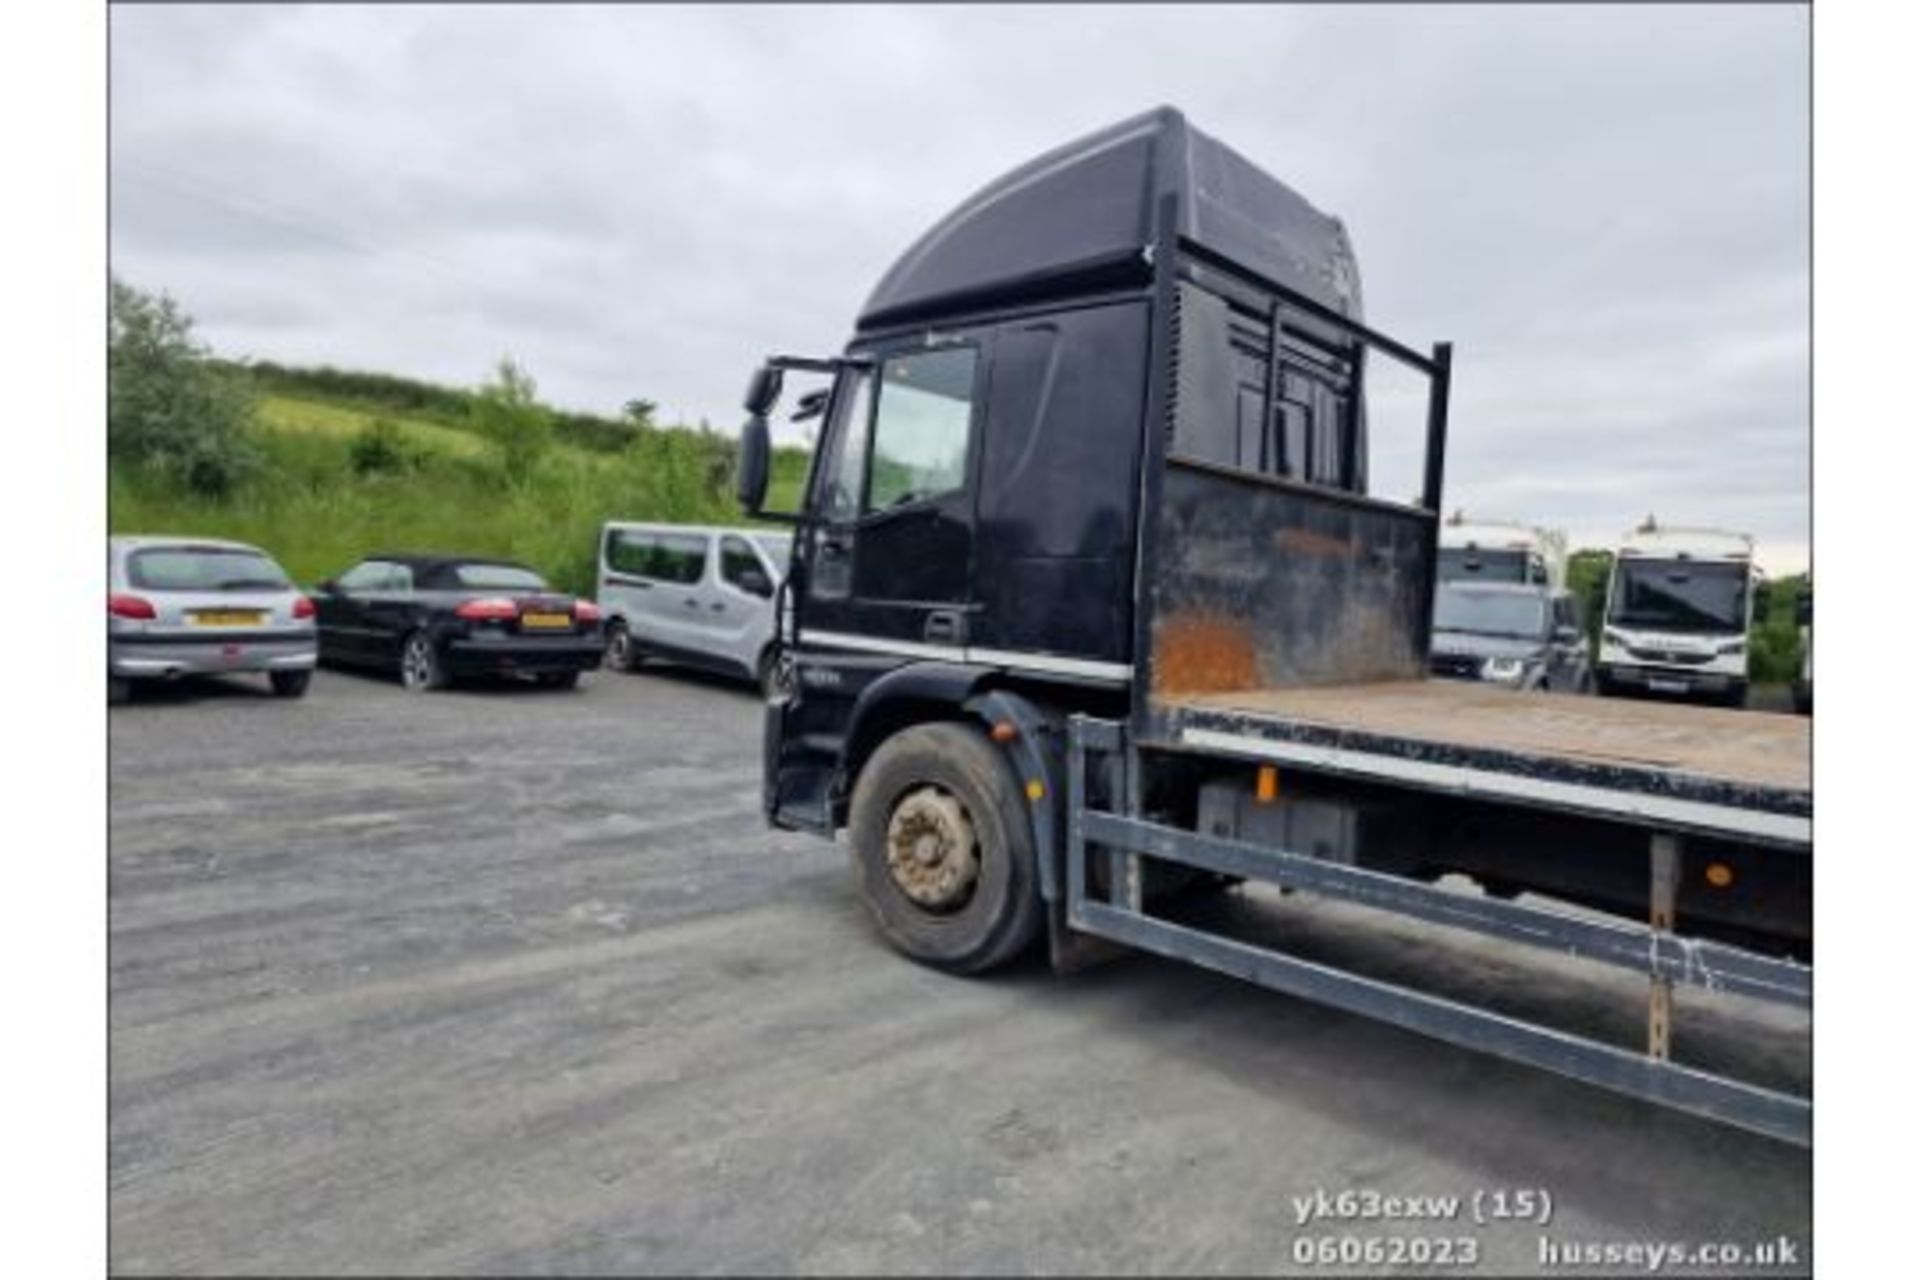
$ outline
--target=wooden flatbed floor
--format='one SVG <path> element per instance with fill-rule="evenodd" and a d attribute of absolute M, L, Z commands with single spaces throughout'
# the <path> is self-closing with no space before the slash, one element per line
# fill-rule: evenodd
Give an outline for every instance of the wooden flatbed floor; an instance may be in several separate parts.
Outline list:
<path fill-rule="evenodd" d="M 1250 690 L 1160 698 L 1156 703 L 1177 731 L 1174 745 L 1220 749 L 1438 789 L 1467 792 L 1731 834 L 1751 834 L 1793 845 L 1811 840 L 1811 726 L 1805 717 L 1621 699 L 1517 692 L 1470 683 L 1434 679 Z"/>

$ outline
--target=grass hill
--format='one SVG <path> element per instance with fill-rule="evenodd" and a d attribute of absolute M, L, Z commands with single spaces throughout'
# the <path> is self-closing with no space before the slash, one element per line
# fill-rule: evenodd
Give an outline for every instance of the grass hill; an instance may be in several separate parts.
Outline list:
<path fill-rule="evenodd" d="M 742 524 L 731 490 L 734 441 L 717 433 L 546 410 L 551 440 L 524 478 L 511 479 L 495 442 L 475 427 L 469 392 L 387 375 L 254 365 L 226 367 L 254 392 L 245 434 L 251 461 L 239 483 L 219 497 L 209 497 L 152 470 L 116 462 L 110 470 L 110 525 L 114 532 L 178 533 L 237 538 L 267 548 L 304 584 L 332 575 L 368 553 L 384 549 L 433 550 L 507 556 L 532 564 L 565 590 L 592 592 L 598 527 L 608 518 Z M 801 450 L 781 450 L 775 457 L 772 503 L 792 507 L 808 463 Z"/>

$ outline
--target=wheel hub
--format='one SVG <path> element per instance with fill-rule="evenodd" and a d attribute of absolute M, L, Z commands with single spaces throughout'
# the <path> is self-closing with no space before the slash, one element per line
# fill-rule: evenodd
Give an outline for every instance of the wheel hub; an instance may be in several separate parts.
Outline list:
<path fill-rule="evenodd" d="M 935 910 L 955 908 L 969 897 L 979 875 L 978 845 L 972 824 L 958 799 L 929 785 L 907 794 L 896 805 L 888 826 L 888 859 L 890 874 L 901 891 L 916 904 Z"/>

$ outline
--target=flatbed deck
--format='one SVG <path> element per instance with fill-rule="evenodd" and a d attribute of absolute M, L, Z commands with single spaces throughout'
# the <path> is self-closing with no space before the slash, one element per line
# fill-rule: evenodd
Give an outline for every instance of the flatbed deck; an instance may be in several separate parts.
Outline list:
<path fill-rule="evenodd" d="M 1580 812 L 1645 825 L 1807 848 L 1811 841 L 1811 730 L 1805 717 L 1618 699 L 1518 692 L 1462 682 L 1428 679 L 1260 689 L 1162 697 L 1157 705 L 1173 731 L 1162 747 L 1216 751 L 1379 781 Z"/>

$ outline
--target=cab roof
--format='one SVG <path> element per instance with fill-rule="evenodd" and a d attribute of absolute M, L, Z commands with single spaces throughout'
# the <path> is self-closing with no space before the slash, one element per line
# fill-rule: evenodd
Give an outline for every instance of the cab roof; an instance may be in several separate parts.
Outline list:
<path fill-rule="evenodd" d="M 1225 145 L 1192 127 L 1177 109 L 1161 106 L 1041 155 L 982 188 L 922 235 L 884 275 L 862 308 L 856 325 L 862 332 L 991 306 L 1147 281 L 1156 207 L 1163 196 L 1174 196 L 1178 234 L 1356 320 L 1362 318 L 1358 269 L 1343 225 Z"/>
<path fill-rule="evenodd" d="M 1627 533 L 1619 549 L 1620 556 L 1712 558 L 1749 561 L 1753 554 L 1753 541 L 1749 535 L 1716 529 L 1672 526 L 1657 526 L 1649 528 L 1643 526 Z"/>

